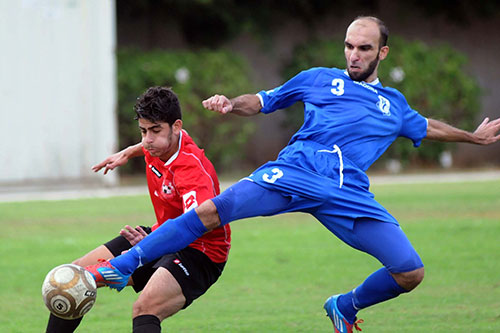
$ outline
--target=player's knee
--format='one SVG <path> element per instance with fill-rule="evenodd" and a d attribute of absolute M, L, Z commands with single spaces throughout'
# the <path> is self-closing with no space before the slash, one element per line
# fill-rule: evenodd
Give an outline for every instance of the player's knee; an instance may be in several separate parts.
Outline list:
<path fill-rule="evenodd" d="M 150 311 L 150 310 L 146 303 L 139 297 L 134 303 L 133 306 L 133 318 L 137 317 L 138 316 L 148 314 L 152 314 L 147 312 Z"/>
<path fill-rule="evenodd" d="M 157 310 L 148 299 L 143 297 L 140 297 L 134 302 L 133 307 L 133 318 L 134 318 L 141 315 L 154 315 L 160 318 L 160 320 L 162 319 L 160 314 Z"/>
<path fill-rule="evenodd" d="M 182 295 L 178 295 L 174 297 L 167 299 L 163 299 L 159 300 L 155 298 L 142 297 L 142 295 L 134 302 L 132 311 L 133 313 L 132 317 L 134 318 L 143 315 L 153 315 L 157 317 L 162 321 L 167 318 L 173 315 L 179 311 L 185 303 L 185 299 Z"/>
<path fill-rule="evenodd" d="M 137 317 L 137 316 L 145 314 L 145 311 L 147 311 L 147 307 L 145 306 L 144 301 L 143 303 L 139 297 L 133 304 L 133 309 L 132 307 L 133 313 L 133 317 Z"/>
<path fill-rule="evenodd" d="M 422 267 L 415 270 L 407 272 L 399 273 L 394 273 L 392 274 L 394 278 L 398 284 L 400 286 L 408 291 L 410 291 L 417 287 L 423 280 L 424 276 L 424 272 L 425 272 L 423 267 Z"/>

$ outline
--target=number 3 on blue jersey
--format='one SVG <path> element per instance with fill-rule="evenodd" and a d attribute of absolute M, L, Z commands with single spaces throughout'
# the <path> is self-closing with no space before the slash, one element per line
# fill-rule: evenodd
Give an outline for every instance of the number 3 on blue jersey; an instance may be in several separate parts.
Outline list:
<path fill-rule="evenodd" d="M 270 171 L 272 171 L 272 176 L 268 176 L 270 175 L 267 173 L 263 174 L 262 177 L 263 180 L 269 183 L 274 183 L 275 181 L 283 176 L 283 172 L 278 168 L 274 168 Z"/>
<path fill-rule="evenodd" d="M 331 90 L 332 94 L 337 95 L 335 96 L 340 96 L 344 94 L 344 82 L 342 79 L 336 78 L 334 79 L 333 79 L 331 84 L 333 87 Z"/>

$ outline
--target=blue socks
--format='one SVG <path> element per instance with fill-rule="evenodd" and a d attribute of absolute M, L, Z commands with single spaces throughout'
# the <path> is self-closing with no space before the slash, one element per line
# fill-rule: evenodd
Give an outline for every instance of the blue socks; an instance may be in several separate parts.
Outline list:
<path fill-rule="evenodd" d="M 359 310 L 367 307 L 396 297 L 402 293 L 409 292 L 398 285 L 388 270 L 384 267 L 373 273 L 359 286 L 350 292 L 342 295 L 338 299 L 337 306 L 341 312 L 350 323 L 353 323 Z"/>
<path fill-rule="evenodd" d="M 131 275 L 137 268 L 166 254 L 174 253 L 186 247 L 198 238 L 204 234 L 207 230 L 198 216 L 194 209 L 176 218 L 167 221 L 124 254 L 110 260 L 110 263 L 124 275 Z"/>

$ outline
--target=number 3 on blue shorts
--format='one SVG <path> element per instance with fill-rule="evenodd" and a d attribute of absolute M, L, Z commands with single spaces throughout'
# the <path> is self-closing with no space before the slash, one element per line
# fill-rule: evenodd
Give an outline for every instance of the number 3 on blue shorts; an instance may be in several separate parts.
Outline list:
<path fill-rule="evenodd" d="M 274 168 L 270 171 L 272 171 L 272 175 L 271 176 L 267 173 L 265 173 L 262 175 L 262 179 L 266 182 L 271 183 L 275 183 L 275 181 L 282 177 L 285 174 L 278 168 Z"/>

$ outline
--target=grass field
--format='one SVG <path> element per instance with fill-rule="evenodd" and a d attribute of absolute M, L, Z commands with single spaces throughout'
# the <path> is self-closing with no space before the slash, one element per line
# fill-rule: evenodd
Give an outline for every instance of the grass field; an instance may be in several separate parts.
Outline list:
<path fill-rule="evenodd" d="M 377 198 L 399 221 L 426 265 L 426 279 L 414 292 L 365 310 L 359 314 L 366 321 L 362 326 L 364 332 L 500 332 L 500 181 L 442 184 L 380 185 L 371 188 Z M 278 217 L 254 219 L 233 223 L 233 247 L 224 273 L 217 284 L 191 306 L 163 323 L 164 330 L 175 332 L 331 332 L 332 328 L 322 309 L 323 302 L 329 295 L 350 290 L 381 265 L 373 259 L 343 244 L 310 216 L 303 214 L 287 214 Z M 0 332 L 43 332 L 48 314 L 42 300 L 40 290 L 45 274 L 55 266 L 70 261 L 114 236 L 124 224 L 150 224 L 154 216 L 147 196 L 98 199 L 13 203 L 0 203 L 0 245 L 2 258 L 0 262 Z M 81 324 L 78 332 L 131 332 L 131 306 L 137 295 L 129 289 L 119 293 L 106 289 L 99 289 L 97 303 Z"/>

